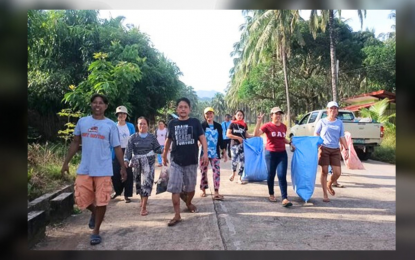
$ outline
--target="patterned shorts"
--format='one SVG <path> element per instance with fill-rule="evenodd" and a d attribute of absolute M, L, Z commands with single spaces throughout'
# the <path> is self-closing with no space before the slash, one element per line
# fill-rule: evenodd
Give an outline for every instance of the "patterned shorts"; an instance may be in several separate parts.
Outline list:
<path fill-rule="evenodd" d="M 197 175 L 197 164 L 185 166 L 180 166 L 171 161 L 170 169 L 170 173 L 169 180 L 167 187 L 167 191 L 176 194 L 180 193 L 183 191 L 187 192 L 191 192 L 195 191 Z"/>

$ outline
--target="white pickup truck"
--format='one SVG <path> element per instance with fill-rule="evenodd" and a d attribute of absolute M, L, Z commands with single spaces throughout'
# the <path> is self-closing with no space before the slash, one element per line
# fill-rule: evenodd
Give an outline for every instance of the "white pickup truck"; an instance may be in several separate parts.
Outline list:
<path fill-rule="evenodd" d="M 384 128 L 381 123 L 369 122 L 363 122 L 356 119 L 353 112 L 348 110 L 339 110 L 337 118 L 343 121 L 344 127 L 344 131 L 350 131 L 354 148 L 360 160 L 367 160 L 374 149 L 374 147 L 380 145 L 384 134 Z M 296 121 L 294 126 L 290 129 L 290 137 L 295 136 L 313 136 L 316 123 L 321 119 L 327 117 L 327 113 L 326 110 L 317 110 L 306 114 L 300 121 Z"/>

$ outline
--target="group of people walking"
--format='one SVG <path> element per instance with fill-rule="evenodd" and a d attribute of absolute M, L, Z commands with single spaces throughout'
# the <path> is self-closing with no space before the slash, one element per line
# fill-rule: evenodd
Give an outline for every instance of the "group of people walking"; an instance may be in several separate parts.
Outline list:
<path fill-rule="evenodd" d="M 287 207 L 293 206 L 287 196 L 287 170 L 288 158 L 285 145 L 289 144 L 295 150 L 290 140 L 286 138 L 287 127 L 282 123 L 283 112 L 278 106 L 270 110 L 271 121 L 261 126 L 264 114 L 259 114 L 253 134 L 248 134 L 248 126 L 244 120 L 244 111 L 236 110 L 232 121 L 230 115 L 225 115 L 225 121 L 220 124 L 214 121 L 214 109 L 208 106 L 204 111 L 204 120 L 202 124 L 198 119 L 189 117 L 191 105 L 187 98 L 180 98 L 176 103 L 178 118 L 171 120 L 167 126 L 164 121 L 159 121 L 155 134 L 149 133 L 149 120 L 142 116 L 137 119 L 137 133 L 132 123 L 125 121 L 129 115 L 126 107 L 120 105 L 115 112 L 117 124 L 103 115 L 108 107 L 108 100 L 104 95 L 94 94 L 91 98 L 92 115 L 80 119 L 75 128 L 74 137 L 62 167 L 62 175 L 69 170 L 68 163 L 78 150 L 80 144 L 82 144 L 82 157 L 75 182 L 75 201 L 81 209 L 90 209 L 91 215 L 88 225 L 93 230 L 90 240 L 91 245 L 99 244 L 102 240 L 99 231 L 109 201 L 123 194 L 126 203 L 131 203 L 134 181 L 136 185 L 136 193 L 141 196 L 140 213 L 143 217 L 148 214 L 147 203 L 153 188 L 157 154 L 157 166 L 169 166 L 169 178 L 167 189 L 172 195 L 174 217 L 168 222 L 168 226 L 173 226 L 182 221 L 180 213 L 180 198 L 184 201 L 189 212 L 197 212 L 196 206 L 192 203 L 195 193 L 198 167 L 201 173 L 200 196 L 205 198 L 208 187 L 207 171 L 210 162 L 213 174 L 214 200 L 223 200 L 224 196 L 219 193 L 220 183 L 220 160 L 232 159 L 232 174 L 228 180 L 233 181 L 238 173 L 238 184 L 247 184 L 242 178 L 245 160 L 243 144 L 245 139 L 266 134 L 265 158 L 268 172 L 267 183 L 270 203 L 277 201 L 274 191 L 274 180 L 277 173 L 282 206 Z M 326 193 L 335 194 L 330 185 L 340 176 L 340 165 L 334 159 L 337 155 L 331 150 L 335 140 L 335 132 L 342 134 L 342 124 L 330 122 L 326 125 L 318 125 L 315 132 L 324 138 L 328 132 L 330 143 L 324 143 L 321 149 L 322 177 L 327 177 L 327 168 L 330 164 L 333 169 L 332 177 L 323 189 L 325 202 L 328 198 Z M 333 119 L 330 113 L 328 119 Z"/>

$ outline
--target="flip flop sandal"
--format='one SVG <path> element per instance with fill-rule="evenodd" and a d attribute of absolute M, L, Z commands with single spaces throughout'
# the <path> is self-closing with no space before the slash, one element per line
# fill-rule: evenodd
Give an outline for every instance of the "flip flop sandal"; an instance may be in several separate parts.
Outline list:
<path fill-rule="evenodd" d="M 242 181 L 238 180 L 237 183 L 237 184 L 244 185 L 248 183 L 247 181 Z"/>
<path fill-rule="evenodd" d="M 90 229 L 94 229 L 95 227 L 95 216 L 91 215 L 88 225 Z"/>
<path fill-rule="evenodd" d="M 328 192 L 333 196 L 335 196 L 335 192 L 331 187 L 327 187 Z"/>
<path fill-rule="evenodd" d="M 90 238 L 90 243 L 91 245 L 95 245 L 100 244 L 102 239 L 100 235 L 98 235 L 92 234 Z"/>
<path fill-rule="evenodd" d="M 215 196 L 214 195 L 213 200 L 222 200 L 225 198 L 223 196 L 219 195 Z"/>
<path fill-rule="evenodd" d="M 168 226 L 173 226 L 182 221 L 181 217 L 180 219 L 174 219 L 174 218 L 168 222 Z"/>
<path fill-rule="evenodd" d="M 119 196 L 118 194 L 114 193 L 111 195 L 111 199 L 114 199 Z"/>
<path fill-rule="evenodd" d="M 323 202 L 330 202 L 330 199 L 323 199 Z"/>
<path fill-rule="evenodd" d="M 338 184 L 333 184 L 332 187 L 342 188 L 346 187 L 344 185 L 337 183 Z"/>
<path fill-rule="evenodd" d="M 197 211 L 197 207 L 192 204 L 191 203 L 192 207 L 190 207 L 188 206 L 187 208 L 190 213 L 196 213 Z"/>
<path fill-rule="evenodd" d="M 287 203 L 283 203 L 282 206 L 285 207 L 289 207 L 293 205 L 291 202 L 285 202 Z"/>
<path fill-rule="evenodd" d="M 229 179 L 229 181 L 233 181 L 234 180 L 234 176 L 231 176 Z"/>
<path fill-rule="evenodd" d="M 207 196 L 206 193 L 201 193 L 200 197 L 201 196 L 202 197 L 206 197 Z"/>
<path fill-rule="evenodd" d="M 268 197 L 268 200 L 271 202 L 277 202 L 277 200 L 274 196 L 270 197 L 272 196 Z"/>

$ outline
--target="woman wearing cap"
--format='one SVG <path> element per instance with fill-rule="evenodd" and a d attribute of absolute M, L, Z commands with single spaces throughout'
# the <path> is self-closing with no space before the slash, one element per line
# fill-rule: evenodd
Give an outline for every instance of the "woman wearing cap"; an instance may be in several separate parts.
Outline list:
<path fill-rule="evenodd" d="M 241 110 L 237 110 L 234 116 L 234 120 L 232 120 L 230 125 L 227 131 L 227 135 L 231 140 L 232 167 L 233 173 L 228 180 L 233 181 L 236 174 L 236 170 L 239 163 L 239 169 L 238 173 L 239 177 L 238 184 L 246 184 L 247 182 L 242 180 L 242 174 L 244 170 L 244 158 L 243 139 L 253 137 L 253 136 L 247 133 L 248 127 L 244 120 L 244 112 Z"/>
<path fill-rule="evenodd" d="M 214 116 L 214 109 L 211 107 L 207 107 L 204 111 L 205 120 L 202 124 L 202 129 L 204 130 L 207 142 L 207 148 L 209 161 L 211 165 L 213 174 L 214 192 L 213 200 L 223 200 L 223 196 L 219 194 L 220 178 L 220 168 L 221 150 L 225 163 L 227 160 L 226 149 L 226 145 L 223 140 L 222 131 L 222 126 L 218 123 L 213 120 Z M 202 191 L 201 197 L 206 197 L 206 192 L 204 191 L 208 188 L 208 184 L 207 175 L 208 165 L 204 165 L 202 160 L 200 160 L 201 179 L 200 188 Z M 203 157 L 203 149 L 200 156 Z"/>
<path fill-rule="evenodd" d="M 115 157 L 114 151 L 112 148 L 113 169 L 113 173 L 112 180 L 114 192 L 111 196 L 111 200 L 121 195 L 124 190 L 124 194 L 125 202 L 128 203 L 132 201 L 129 197 L 133 197 L 133 174 L 131 168 L 127 167 L 127 180 L 124 182 L 122 182 L 120 172 L 120 165 L 118 161 Z M 128 139 L 131 135 L 135 133 L 135 129 L 133 124 L 126 121 L 128 114 L 127 108 L 124 106 L 117 106 L 115 114 L 118 120 L 117 124 L 120 140 L 122 150 L 124 155 L 126 147 L 127 147 Z"/>
<path fill-rule="evenodd" d="M 314 135 L 319 136 L 323 139 L 323 144 L 319 147 L 318 162 L 322 169 L 320 179 L 323 192 L 323 202 L 329 202 L 328 193 L 334 196 L 335 192 L 332 187 L 332 184 L 335 183 L 340 176 L 341 172 L 341 155 L 339 142 L 341 143 L 344 149 L 348 150 L 346 141 L 344 137 L 344 132 L 343 121 L 336 119 L 338 112 L 338 104 L 334 101 L 332 101 L 327 104 L 327 117 L 318 121 L 316 125 Z M 327 181 L 328 169 L 328 165 L 331 165 L 333 173 L 329 181 Z M 347 161 L 348 155 L 346 152 L 345 158 Z"/>
<path fill-rule="evenodd" d="M 162 150 L 164 149 L 164 145 L 167 138 L 167 130 L 165 121 L 161 120 L 159 120 L 158 125 L 158 127 L 155 132 L 155 135 L 160 145 Z M 157 167 L 162 167 L 162 159 L 161 154 L 158 154 L 157 157 L 158 163 Z"/>
<path fill-rule="evenodd" d="M 148 133 L 148 126 L 149 128 L 148 120 L 144 117 L 138 117 L 137 122 L 138 132 L 130 136 L 124 157 L 124 162 L 125 166 L 132 166 L 133 168 L 136 185 L 136 193 L 140 195 L 141 199 L 141 216 L 145 216 L 149 214 L 146 208 L 148 199 L 152 191 L 154 180 L 155 166 L 155 153 L 159 154 L 163 152 L 154 134 Z"/>
<path fill-rule="evenodd" d="M 268 175 L 267 181 L 269 194 L 269 202 L 276 202 L 277 200 L 274 195 L 274 180 L 277 171 L 278 180 L 281 194 L 282 205 L 285 207 L 289 207 L 293 204 L 287 199 L 287 178 L 286 180 L 288 159 L 285 145 L 290 144 L 292 145 L 290 141 L 286 139 L 286 133 L 287 129 L 286 125 L 281 122 L 283 112 L 279 107 L 275 107 L 270 110 L 271 117 L 271 121 L 261 126 L 260 127 L 264 114 L 260 114 L 257 118 L 257 123 L 254 132 L 254 136 L 259 136 L 265 133 L 266 135 L 265 160 L 267 165 Z"/>

